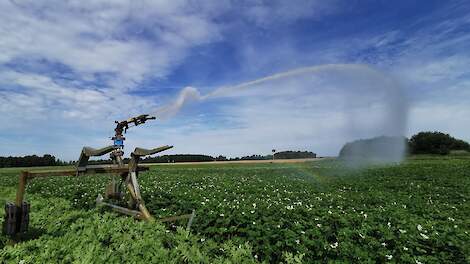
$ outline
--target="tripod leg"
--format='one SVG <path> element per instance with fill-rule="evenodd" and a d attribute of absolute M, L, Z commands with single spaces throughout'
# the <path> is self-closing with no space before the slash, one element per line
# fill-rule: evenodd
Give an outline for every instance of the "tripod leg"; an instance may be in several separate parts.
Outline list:
<path fill-rule="evenodd" d="M 140 189 L 139 185 L 137 181 L 136 172 L 131 172 L 130 174 L 132 185 L 133 185 L 136 196 L 141 199 Z"/>
<path fill-rule="evenodd" d="M 150 214 L 144 203 L 142 198 L 141 198 L 139 186 L 137 180 L 135 176 L 135 172 L 131 172 L 131 175 L 128 175 L 128 179 L 126 181 L 126 185 L 133 200 L 137 205 L 138 208 L 141 213 L 144 220 L 151 221 L 153 220 L 153 218 Z M 131 176 L 134 175 L 134 177 Z"/>
<path fill-rule="evenodd" d="M 108 184 L 105 189 L 105 197 L 108 199 L 122 200 L 122 194 L 119 186 L 115 179 L 115 175 L 113 175 L 111 180 Z"/>

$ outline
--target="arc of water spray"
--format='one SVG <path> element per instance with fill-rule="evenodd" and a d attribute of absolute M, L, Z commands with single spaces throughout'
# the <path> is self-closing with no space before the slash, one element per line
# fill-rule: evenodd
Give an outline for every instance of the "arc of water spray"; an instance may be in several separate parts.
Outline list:
<path fill-rule="evenodd" d="M 161 118 L 168 118 L 174 115 L 189 101 L 202 101 L 214 98 L 218 98 L 232 96 L 236 93 L 260 84 L 294 76 L 306 74 L 315 74 L 325 72 L 340 73 L 347 74 L 354 73 L 354 77 L 361 81 L 361 85 L 379 90 L 374 94 L 379 96 L 383 100 L 385 113 L 378 124 L 380 133 L 384 135 L 399 136 L 403 135 L 406 127 L 407 106 L 405 96 L 399 84 L 391 77 L 381 72 L 366 65 L 358 64 L 327 64 L 315 66 L 304 67 L 278 73 L 268 76 L 236 85 L 220 87 L 202 96 L 197 88 L 189 87 L 185 87 L 173 102 L 158 109 L 153 113 Z M 378 162 L 396 162 L 402 160 L 406 149 L 404 140 L 392 140 L 388 143 L 377 146 L 371 151 L 366 147 L 355 149 L 354 154 L 358 159 L 349 164 L 355 166 Z M 354 126 L 357 119 L 351 116 L 349 125 Z M 367 90 L 362 90 L 358 92 L 370 92 Z M 358 117 L 362 120 L 367 118 Z M 375 153 L 371 157 L 370 153 Z"/>
<path fill-rule="evenodd" d="M 198 89 L 189 86 L 184 88 L 179 94 L 176 100 L 169 104 L 159 108 L 151 114 L 155 114 L 161 118 L 168 118 L 176 114 L 187 102 L 192 100 L 197 101 L 201 101 L 212 98 L 223 97 L 256 85 L 276 80 L 309 73 L 311 74 L 335 70 L 353 70 L 365 72 L 381 78 L 383 81 L 390 81 L 389 78 L 380 72 L 368 66 L 361 64 L 323 64 L 325 65 L 320 65 L 298 68 L 264 77 L 254 80 L 231 86 L 225 86 L 218 88 L 211 92 L 205 95 L 201 95 Z"/>

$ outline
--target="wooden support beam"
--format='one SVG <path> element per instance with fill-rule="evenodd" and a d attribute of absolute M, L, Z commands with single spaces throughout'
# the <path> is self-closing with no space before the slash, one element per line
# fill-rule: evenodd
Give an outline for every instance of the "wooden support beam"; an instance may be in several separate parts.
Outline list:
<path fill-rule="evenodd" d="M 131 199 L 136 203 L 139 210 L 141 214 L 141 219 L 148 221 L 153 221 L 154 219 L 151 215 L 146 207 L 144 202 L 140 195 L 140 192 L 138 195 L 135 191 L 135 187 L 131 179 L 130 174 L 126 178 L 125 183 L 127 188 L 131 196 Z M 137 185 L 138 185 L 137 181 L 135 181 Z"/>
<path fill-rule="evenodd" d="M 119 174 L 120 173 L 124 173 L 129 171 L 127 166 L 123 167 L 119 167 L 115 165 L 101 165 L 97 166 L 88 166 L 86 171 L 77 173 L 77 169 L 62 170 L 40 171 L 33 171 L 27 172 L 27 178 L 29 179 L 41 177 L 62 176 L 85 176 L 95 174 L 115 173 Z M 148 171 L 150 167 L 142 166 L 138 166 L 138 171 Z"/>
<path fill-rule="evenodd" d="M 16 199 L 15 203 L 17 207 L 21 207 L 24 198 L 25 188 L 26 188 L 27 180 L 29 176 L 29 172 L 25 171 L 22 171 L 19 177 L 18 189 L 16 195 Z"/>

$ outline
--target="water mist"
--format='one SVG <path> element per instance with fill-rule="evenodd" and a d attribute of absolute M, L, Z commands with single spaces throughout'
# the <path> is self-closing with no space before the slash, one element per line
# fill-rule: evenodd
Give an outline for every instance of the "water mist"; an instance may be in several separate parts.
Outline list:
<path fill-rule="evenodd" d="M 343 106 L 339 111 L 344 118 L 344 126 L 340 129 L 345 141 L 350 141 L 367 137 L 386 136 L 390 138 L 398 138 L 404 135 L 407 123 L 407 116 L 408 108 L 407 101 L 402 88 L 392 77 L 368 66 L 359 64 L 329 64 L 298 68 L 235 85 L 221 87 L 203 95 L 195 87 L 185 87 L 179 94 L 176 99 L 169 104 L 159 108 L 152 113 L 163 119 L 171 118 L 188 102 L 202 102 L 221 98 L 244 97 L 248 100 L 257 97 L 269 97 L 277 93 L 300 97 L 313 96 L 312 104 L 320 102 L 325 90 L 336 95 Z M 406 144 L 404 140 L 384 140 L 378 146 L 372 147 L 374 157 L 370 161 L 391 162 L 400 161 L 404 156 Z M 310 78 L 322 81 L 312 84 L 308 81 L 307 93 L 303 89 L 299 91 L 288 88 L 281 90 L 275 90 L 278 86 L 270 84 L 286 81 L 306 80 Z M 364 152 L 371 152 L 370 148 L 355 148 L 354 153 L 359 157 L 368 157 Z M 362 109 L 366 114 L 357 114 L 355 109 Z M 312 118 L 312 123 L 316 122 L 315 118 Z M 331 105 L 331 109 L 338 106 Z"/>

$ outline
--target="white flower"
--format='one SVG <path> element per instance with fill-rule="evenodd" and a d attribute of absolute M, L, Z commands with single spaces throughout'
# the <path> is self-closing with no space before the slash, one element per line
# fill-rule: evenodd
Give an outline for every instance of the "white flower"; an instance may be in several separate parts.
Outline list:
<path fill-rule="evenodd" d="M 423 264 L 423 263 L 415 259 L 416 264 Z"/>
<path fill-rule="evenodd" d="M 332 214 L 332 211 L 330 210 L 327 211 L 329 212 L 327 213 Z"/>
<path fill-rule="evenodd" d="M 300 240 L 296 239 L 298 240 L 295 240 L 296 244 L 300 244 Z"/>
<path fill-rule="evenodd" d="M 417 225 L 417 229 L 420 231 L 422 231 L 422 229 L 423 229 L 421 225 L 419 225 L 421 224 Z"/>
<path fill-rule="evenodd" d="M 384 241 L 383 243 L 380 244 L 385 247 L 387 245 Z"/>
<path fill-rule="evenodd" d="M 257 224 L 255 223 L 257 222 L 253 221 L 253 225 Z"/>
<path fill-rule="evenodd" d="M 320 228 L 322 225 L 320 224 L 315 225 Z"/>
<path fill-rule="evenodd" d="M 220 214 L 220 217 L 224 217 L 224 214 Z"/>
<path fill-rule="evenodd" d="M 255 211 L 253 210 L 252 210 L 250 211 L 252 215 Z"/>
<path fill-rule="evenodd" d="M 338 247 L 338 242 L 334 242 L 336 243 L 330 244 L 330 247 L 334 249 Z"/>
<path fill-rule="evenodd" d="M 253 207 L 256 208 L 256 203 L 253 203 Z"/>
<path fill-rule="evenodd" d="M 422 233 L 420 233 L 421 237 L 423 237 L 425 239 L 429 239 L 429 236 L 426 235 Z"/>
<path fill-rule="evenodd" d="M 406 233 L 408 231 L 401 229 L 399 229 L 399 232 L 402 233 Z"/>
<path fill-rule="evenodd" d="M 205 241 L 205 238 L 201 238 L 200 241 L 203 242 Z"/>
<path fill-rule="evenodd" d="M 385 257 L 389 260 L 390 260 L 394 257 L 391 255 L 385 255 Z"/>
<path fill-rule="evenodd" d="M 391 223 L 389 222 L 387 224 L 389 229 L 391 227 Z"/>
<path fill-rule="evenodd" d="M 367 218 L 367 214 L 364 214 L 364 218 Z"/>
<path fill-rule="evenodd" d="M 360 233 L 359 232 L 359 236 L 364 239 L 366 237 Z"/>
<path fill-rule="evenodd" d="M 277 228 L 280 228 L 282 226 L 278 225 L 277 224 Z"/>
<path fill-rule="evenodd" d="M 407 247 L 403 247 L 404 250 L 407 251 L 408 251 L 408 248 Z"/>

